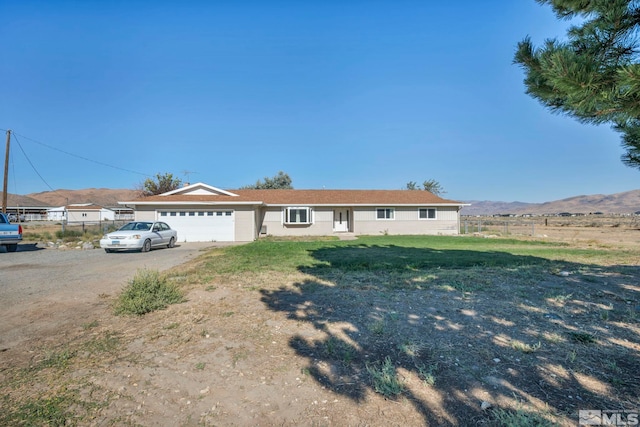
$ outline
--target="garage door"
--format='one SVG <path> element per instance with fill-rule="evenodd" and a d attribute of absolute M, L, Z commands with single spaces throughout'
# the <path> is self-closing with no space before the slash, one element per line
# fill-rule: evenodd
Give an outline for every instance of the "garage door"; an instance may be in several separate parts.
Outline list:
<path fill-rule="evenodd" d="M 235 219 L 234 211 L 230 210 L 180 210 L 174 211 L 164 210 L 158 212 L 158 218 L 178 231 L 178 242 L 234 241 Z"/>

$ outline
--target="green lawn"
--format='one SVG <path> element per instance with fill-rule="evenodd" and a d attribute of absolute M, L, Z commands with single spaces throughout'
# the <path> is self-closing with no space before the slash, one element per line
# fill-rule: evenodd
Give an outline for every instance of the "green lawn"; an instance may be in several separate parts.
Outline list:
<path fill-rule="evenodd" d="M 636 256 L 631 250 L 597 248 L 585 249 L 572 248 L 568 244 L 508 239 L 491 239 L 456 236 L 370 236 L 351 241 L 323 240 L 298 241 L 266 238 L 249 244 L 221 249 L 213 252 L 205 263 L 205 268 L 211 272 L 222 274 L 263 271 L 279 271 L 283 272 L 310 269 L 335 268 L 347 270 L 369 270 L 400 271 L 424 269 L 453 269 L 473 267 L 512 267 L 533 266 L 560 267 L 568 263 L 608 265 L 631 263 Z"/>

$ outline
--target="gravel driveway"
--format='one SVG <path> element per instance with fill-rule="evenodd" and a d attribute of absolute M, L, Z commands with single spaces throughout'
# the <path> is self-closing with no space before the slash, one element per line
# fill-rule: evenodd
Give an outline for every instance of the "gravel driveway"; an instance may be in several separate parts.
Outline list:
<path fill-rule="evenodd" d="M 91 321 L 110 304 L 111 300 L 128 282 L 139 269 L 165 270 L 195 258 L 201 251 L 214 245 L 210 242 L 196 243 L 182 243 L 171 249 L 157 249 L 147 253 L 131 252 L 106 253 L 100 249 L 86 250 L 72 249 L 68 250 L 44 249 L 32 244 L 21 244 L 15 253 L 0 252 L 0 300 L 3 308 L 0 312 L 0 352 L 16 346 L 25 341 L 55 335 L 68 324 L 77 324 L 78 320 Z"/>

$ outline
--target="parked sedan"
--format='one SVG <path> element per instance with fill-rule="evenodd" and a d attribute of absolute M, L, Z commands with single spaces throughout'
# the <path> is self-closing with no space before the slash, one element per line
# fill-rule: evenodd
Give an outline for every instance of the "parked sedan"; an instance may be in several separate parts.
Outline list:
<path fill-rule="evenodd" d="M 119 229 L 113 232 L 104 235 L 100 241 L 100 245 L 108 253 L 118 250 L 139 250 L 142 252 L 146 252 L 150 251 L 152 247 L 166 247 L 170 248 L 174 247 L 177 240 L 177 232 L 169 227 L 165 222 L 143 222 L 137 221 L 127 223 Z"/>

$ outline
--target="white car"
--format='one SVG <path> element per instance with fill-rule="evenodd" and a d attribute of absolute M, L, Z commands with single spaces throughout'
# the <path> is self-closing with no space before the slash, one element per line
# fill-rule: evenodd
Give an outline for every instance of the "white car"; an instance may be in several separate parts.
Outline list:
<path fill-rule="evenodd" d="M 119 229 L 113 232 L 104 235 L 100 241 L 100 245 L 108 253 L 118 250 L 138 250 L 142 252 L 146 252 L 150 251 L 152 247 L 166 247 L 170 248 L 174 247 L 177 240 L 177 234 L 176 230 L 171 229 L 169 225 L 163 222 L 151 222 L 137 221 L 127 223 Z"/>

